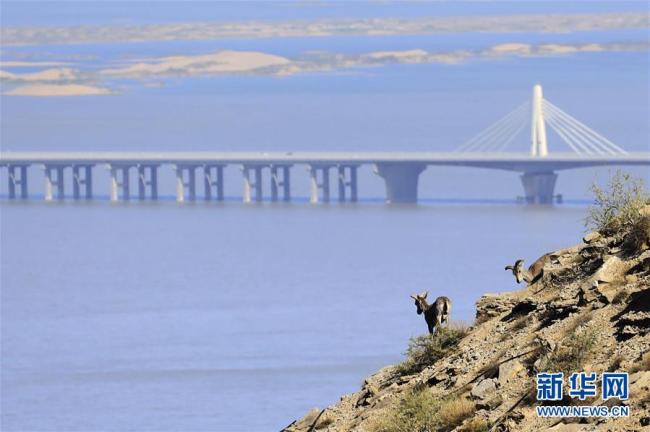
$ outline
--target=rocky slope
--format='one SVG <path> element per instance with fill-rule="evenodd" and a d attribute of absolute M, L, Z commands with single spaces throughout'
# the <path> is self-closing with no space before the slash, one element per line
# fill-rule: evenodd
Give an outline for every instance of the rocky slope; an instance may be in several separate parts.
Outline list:
<path fill-rule="evenodd" d="M 544 255 L 543 276 L 518 292 L 485 295 L 477 303 L 476 323 L 447 355 L 415 374 L 405 376 L 398 365 L 386 367 L 367 379 L 360 391 L 342 397 L 338 403 L 323 410 L 315 409 L 285 428 L 287 432 L 310 431 L 371 431 L 390 430 L 379 426 L 413 390 L 430 392 L 435 399 L 457 398 L 471 404 L 471 413 L 452 426 L 441 427 L 435 430 L 564 431 L 631 431 L 650 430 L 650 279 L 650 253 L 647 228 L 644 237 L 630 250 L 628 233 L 607 236 L 597 233 L 586 235 L 583 244 Z M 543 419 L 536 416 L 535 375 L 545 369 L 570 372 L 630 371 L 630 399 L 624 402 L 614 398 L 604 403 L 599 396 L 582 401 L 565 397 L 562 405 L 624 404 L 630 406 L 630 417 L 620 419 Z M 650 206 L 643 210 L 650 217 Z"/>

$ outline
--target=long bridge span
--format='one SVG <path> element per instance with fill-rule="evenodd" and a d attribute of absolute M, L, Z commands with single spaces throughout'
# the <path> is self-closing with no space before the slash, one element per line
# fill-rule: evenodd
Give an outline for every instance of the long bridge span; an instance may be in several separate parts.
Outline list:
<path fill-rule="evenodd" d="M 310 202 L 330 201 L 331 174 L 334 174 L 338 201 L 356 201 L 358 197 L 357 170 L 361 165 L 372 165 L 375 171 L 385 182 L 387 203 L 417 202 L 418 177 L 428 166 L 458 166 L 505 170 L 519 173 L 527 201 L 531 203 L 549 203 L 553 201 L 557 171 L 569 169 L 613 165 L 650 165 L 650 152 L 613 155 L 581 155 L 573 153 L 555 153 L 541 158 L 525 153 L 497 153 L 475 152 L 470 153 L 338 152 L 323 153 L 307 152 L 284 153 L 240 152 L 4 152 L 0 154 L 0 165 L 8 169 L 9 198 L 27 198 L 27 166 L 42 165 L 44 174 L 45 200 L 65 198 L 64 173 L 69 170 L 72 175 L 73 199 L 89 199 L 93 197 L 93 168 L 104 165 L 110 172 L 110 196 L 113 201 L 131 199 L 130 169 L 137 171 L 137 198 L 142 199 L 158 199 L 158 171 L 161 166 L 168 166 L 176 172 L 176 201 L 195 200 L 200 187 L 206 199 L 222 200 L 224 196 L 223 170 L 228 165 L 240 165 L 243 176 L 243 202 L 262 201 L 264 176 L 268 177 L 271 201 L 291 199 L 291 168 L 295 165 L 306 165 L 310 174 Z"/>
<path fill-rule="evenodd" d="M 131 199 L 130 171 L 137 170 L 137 198 L 142 199 L 158 199 L 158 172 L 160 167 L 171 167 L 176 173 L 176 201 L 195 200 L 200 183 L 205 199 L 224 200 L 224 168 L 230 165 L 239 165 L 243 175 L 243 202 L 263 200 L 264 175 L 268 177 L 271 201 L 291 201 L 291 168 L 295 165 L 307 165 L 310 175 L 310 202 L 330 202 L 331 173 L 334 173 L 339 201 L 358 201 L 357 170 L 361 165 L 372 165 L 376 174 L 384 179 L 387 203 L 412 203 L 417 201 L 419 176 L 428 166 L 457 166 L 504 170 L 520 173 L 526 202 L 534 204 L 550 204 L 554 202 L 557 172 L 562 170 L 602 166 L 650 165 L 650 152 L 628 152 L 580 122 L 543 98 L 541 85 L 535 85 L 531 99 L 459 147 L 453 152 L 135 152 L 0 152 L 0 167 L 6 167 L 8 174 L 8 195 L 10 199 L 28 197 L 28 166 L 43 166 L 45 201 L 65 198 L 65 172 L 72 172 L 73 199 L 91 199 L 93 195 L 93 169 L 104 165 L 110 172 L 110 198 L 114 201 Z M 530 152 L 505 152 L 507 147 L 528 124 L 530 128 Z M 547 140 L 547 123 L 570 151 L 549 153 Z"/>

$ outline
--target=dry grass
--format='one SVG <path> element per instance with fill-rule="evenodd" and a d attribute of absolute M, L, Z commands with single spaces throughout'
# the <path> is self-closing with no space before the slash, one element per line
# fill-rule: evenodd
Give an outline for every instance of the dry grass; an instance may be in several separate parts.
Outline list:
<path fill-rule="evenodd" d="M 607 370 L 610 372 L 614 372 L 620 370 L 622 362 L 625 360 L 625 357 L 620 354 L 618 354 L 613 357 Z"/>
<path fill-rule="evenodd" d="M 426 390 L 415 390 L 408 392 L 400 402 L 387 410 L 380 416 L 371 422 L 368 429 L 371 432 L 425 432 L 438 430 L 439 422 L 437 416 L 437 411 L 439 407 L 439 402 L 435 400 L 430 391 Z"/>
<path fill-rule="evenodd" d="M 634 221 L 622 245 L 623 250 L 630 256 L 648 248 L 650 244 L 650 216 L 642 216 L 635 221 Z"/>
<path fill-rule="evenodd" d="M 461 427 L 460 432 L 488 432 L 490 428 L 490 424 L 486 420 L 478 418 L 472 418 Z"/>
<path fill-rule="evenodd" d="M 509 347 L 503 347 L 494 355 L 486 365 L 482 367 L 477 375 L 486 378 L 493 378 L 498 376 L 499 367 L 504 360 L 504 357 Z"/>
<path fill-rule="evenodd" d="M 438 416 L 443 430 L 451 430 L 458 426 L 466 419 L 472 416 L 475 411 L 475 404 L 472 402 L 464 398 L 454 398 L 444 401 L 441 405 L 438 411 Z"/>
<path fill-rule="evenodd" d="M 567 335 L 559 348 L 547 355 L 545 359 L 541 362 L 540 371 L 564 372 L 566 377 L 573 372 L 581 372 L 587 360 L 593 353 L 598 338 L 595 330 L 583 328 L 575 330 Z"/>
<path fill-rule="evenodd" d="M 322 429 L 327 427 L 334 422 L 334 419 L 328 416 L 322 416 L 318 421 L 314 427 L 315 431 L 316 430 Z"/>
<path fill-rule="evenodd" d="M 592 320 L 593 316 L 592 311 L 587 311 L 582 313 L 576 316 L 567 326 L 564 331 L 564 336 L 567 337 L 576 333 L 576 331 L 579 327 L 584 326 Z"/>
<path fill-rule="evenodd" d="M 455 397 L 441 400 L 435 399 L 429 390 L 425 388 L 408 391 L 403 399 L 389 408 L 371 422 L 368 428 L 369 432 L 438 432 L 449 431 L 460 425 L 474 414 L 475 406 L 473 402 L 463 398 Z M 466 429 L 470 431 L 480 431 L 484 429 Z"/>
<path fill-rule="evenodd" d="M 498 342 L 504 342 L 513 338 L 513 333 L 526 328 L 529 323 L 530 316 L 525 315 L 520 317 L 519 317 L 513 321 L 509 328 L 507 328 L 505 332 L 499 337 Z"/>
<path fill-rule="evenodd" d="M 471 321 L 457 320 L 453 320 L 455 321 L 451 321 L 448 327 L 449 328 L 462 333 L 465 335 L 471 330 L 473 326 Z"/>
<path fill-rule="evenodd" d="M 524 328 L 528 325 L 528 322 L 529 316 L 522 316 L 514 321 L 511 327 L 512 332 L 513 331 L 518 331 Z"/>
<path fill-rule="evenodd" d="M 622 290 L 618 291 L 612 300 L 613 305 L 614 304 L 621 304 L 629 297 L 629 293 L 624 289 L 620 289 Z"/>
<path fill-rule="evenodd" d="M 641 358 L 640 361 L 632 365 L 632 366 L 628 372 L 633 373 L 641 371 L 650 371 L 650 352 L 646 352 Z"/>

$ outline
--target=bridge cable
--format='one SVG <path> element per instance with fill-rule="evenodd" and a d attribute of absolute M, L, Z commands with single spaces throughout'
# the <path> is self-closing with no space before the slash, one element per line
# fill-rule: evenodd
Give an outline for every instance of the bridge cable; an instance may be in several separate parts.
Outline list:
<path fill-rule="evenodd" d="M 516 137 L 517 137 L 526 126 L 527 125 L 525 122 L 521 122 L 519 126 L 515 132 L 511 135 L 509 139 L 502 144 L 497 150 L 498 151 L 504 151 L 507 147 L 514 139 Z"/>
<path fill-rule="evenodd" d="M 578 141 L 582 142 L 586 145 L 589 146 L 591 150 L 590 153 L 607 154 L 619 154 L 615 151 L 610 147 L 598 140 L 596 140 L 591 137 L 586 135 L 579 130 L 573 125 L 569 123 L 567 119 L 561 116 L 556 112 L 552 115 L 554 115 L 558 123 L 571 132 L 577 142 Z"/>
<path fill-rule="evenodd" d="M 484 149 L 491 145 L 493 140 L 500 136 L 505 131 L 509 130 L 519 114 L 524 111 L 530 102 L 526 102 L 521 105 L 475 136 L 457 148 L 457 151 L 465 152 L 468 151 L 474 151 L 478 149 Z"/>
<path fill-rule="evenodd" d="M 512 111 L 495 123 L 471 139 L 463 145 L 459 147 L 459 151 L 481 150 L 486 149 L 495 137 L 503 133 L 504 129 L 507 129 L 513 121 L 521 107 L 519 107 Z"/>
<path fill-rule="evenodd" d="M 517 115 L 510 124 L 506 130 L 504 130 L 502 134 L 495 138 L 483 148 L 486 150 L 495 151 L 501 151 L 515 138 L 528 123 L 529 114 L 527 109 L 522 109 Z"/>
<path fill-rule="evenodd" d="M 500 131 L 517 113 L 521 106 L 514 110 L 509 113 L 505 116 L 485 129 L 462 145 L 458 147 L 458 150 L 462 151 L 479 146 L 479 147 L 483 145 L 483 140 L 487 138 Z"/>
<path fill-rule="evenodd" d="M 509 118 L 507 122 L 504 122 L 502 128 L 496 133 L 492 134 L 492 136 L 484 136 L 484 142 L 480 144 L 479 148 L 483 151 L 491 151 L 499 146 L 503 141 L 507 141 L 517 129 L 521 122 L 527 122 L 528 114 L 527 116 L 528 108 L 526 103 L 516 110 L 512 112 L 513 115 Z"/>
<path fill-rule="evenodd" d="M 607 148 L 604 152 L 602 148 L 591 142 L 583 136 L 582 136 L 564 120 L 556 114 L 549 114 L 549 123 L 555 130 L 559 129 L 563 130 L 567 137 L 573 140 L 573 142 L 583 148 L 586 154 L 605 154 L 610 151 Z"/>
<path fill-rule="evenodd" d="M 549 117 L 555 121 L 555 127 L 559 127 L 564 128 L 565 132 L 584 148 L 584 147 L 588 147 L 586 151 L 589 154 L 604 154 L 608 152 L 611 153 L 611 149 L 583 134 L 570 123 L 556 110 L 552 107 L 546 105 L 546 109 L 549 113 Z"/>
<path fill-rule="evenodd" d="M 546 118 L 547 122 L 552 128 L 569 147 L 576 153 L 580 155 L 591 154 L 592 152 L 589 148 L 585 147 L 581 142 L 574 142 L 573 138 L 569 134 L 558 122 L 557 118 L 553 115 L 547 115 Z M 580 149 L 576 148 L 580 146 Z"/>
<path fill-rule="evenodd" d="M 585 133 L 589 135 L 595 140 L 597 140 L 598 144 L 603 148 L 616 154 L 616 153 L 621 154 L 621 153 L 626 154 L 626 151 L 609 140 L 592 129 L 588 127 L 556 106 L 548 102 L 547 102 L 551 109 L 559 113 L 562 119 L 570 123 L 575 127 L 579 129 Z"/>
<path fill-rule="evenodd" d="M 576 131 L 561 118 L 558 113 L 548 106 L 545 106 L 544 110 L 548 113 L 547 117 L 549 124 L 562 138 L 566 144 L 572 144 L 581 149 L 578 153 L 593 154 L 595 153 L 602 154 L 602 151 L 592 143 L 586 140 L 576 133 Z M 559 134 L 561 130 L 563 133 Z"/>
<path fill-rule="evenodd" d="M 563 120 L 567 122 L 580 131 L 582 134 L 590 136 L 600 147 L 613 154 L 627 154 L 627 151 L 615 144 L 600 134 L 579 121 L 556 106 L 545 99 L 544 103 L 549 110 L 555 112 Z"/>

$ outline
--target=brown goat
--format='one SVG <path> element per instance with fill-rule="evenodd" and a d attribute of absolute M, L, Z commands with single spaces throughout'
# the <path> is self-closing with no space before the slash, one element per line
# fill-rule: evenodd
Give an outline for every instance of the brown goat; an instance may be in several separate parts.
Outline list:
<path fill-rule="evenodd" d="M 523 268 L 524 263 L 524 259 L 518 259 L 513 266 L 509 265 L 505 267 L 505 270 L 511 270 L 518 284 L 524 281 L 529 284 L 533 283 L 543 276 L 544 266 L 550 262 L 556 257 L 551 254 L 545 254 L 534 262 L 527 270 Z"/>
<path fill-rule="evenodd" d="M 424 314 L 430 335 L 434 333 L 434 328 L 438 331 L 444 321 L 448 326 L 451 309 L 451 301 L 448 297 L 442 296 L 437 298 L 433 304 L 428 304 L 426 300 L 429 291 L 419 294 L 411 295 L 410 297 L 415 300 L 415 305 L 417 309 L 417 314 Z"/>

